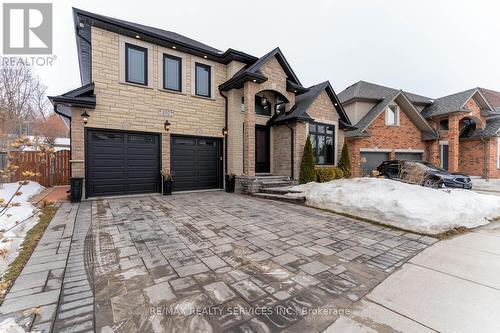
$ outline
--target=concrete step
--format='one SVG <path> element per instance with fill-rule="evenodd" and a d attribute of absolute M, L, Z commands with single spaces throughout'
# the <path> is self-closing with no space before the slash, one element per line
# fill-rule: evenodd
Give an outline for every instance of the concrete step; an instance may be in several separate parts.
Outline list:
<path fill-rule="evenodd" d="M 306 201 L 304 196 L 288 196 L 280 194 L 260 193 L 256 193 L 252 196 L 264 199 L 281 201 L 291 203 L 298 204 L 302 204 Z"/>
<path fill-rule="evenodd" d="M 256 179 L 257 181 L 262 182 L 271 182 L 282 181 L 286 181 L 290 180 L 290 178 L 286 176 L 257 176 Z"/>
<path fill-rule="evenodd" d="M 265 182 L 261 183 L 263 189 L 264 188 L 269 188 L 280 187 L 284 187 L 289 186 L 296 185 L 296 181 L 292 181 L 288 180 L 290 181 L 283 181 Z"/>
<path fill-rule="evenodd" d="M 276 194 L 281 194 L 283 195 L 287 193 L 300 193 L 300 191 L 294 191 L 290 190 L 291 186 L 287 186 L 283 187 L 276 187 L 262 188 L 260 191 L 260 193 Z"/>

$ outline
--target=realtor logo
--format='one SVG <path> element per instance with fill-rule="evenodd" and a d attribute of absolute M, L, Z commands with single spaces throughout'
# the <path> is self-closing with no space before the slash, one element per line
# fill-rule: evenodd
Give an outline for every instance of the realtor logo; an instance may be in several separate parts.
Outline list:
<path fill-rule="evenodd" d="M 3 54 L 52 54 L 52 3 L 3 3 Z"/>

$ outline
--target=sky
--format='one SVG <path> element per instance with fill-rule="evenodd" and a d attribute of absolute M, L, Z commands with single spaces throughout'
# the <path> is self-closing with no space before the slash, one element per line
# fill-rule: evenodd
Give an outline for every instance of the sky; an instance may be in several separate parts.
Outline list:
<path fill-rule="evenodd" d="M 53 4 L 54 16 L 54 53 L 57 57 L 53 66 L 37 67 L 36 72 L 47 86 L 49 95 L 60 94 L 80 86 L 78 63 L 71 7 L 77 8 L 176 32 L 222 50 L 233 48 L 260 57 L 278 45 L 304 86 L 309 86 L 329 79 L 337 93 L 359 80 L 381 84 L 434 98 L 478 86 L 500 91 L 500 1 L 490 0 L 305 0 L 255 0 L 251 1 L 201 0 L 133 0 L 110 1 L 98 0 L 54 0 Z M 49 2 L 30 0 L 29 2 Z"/>

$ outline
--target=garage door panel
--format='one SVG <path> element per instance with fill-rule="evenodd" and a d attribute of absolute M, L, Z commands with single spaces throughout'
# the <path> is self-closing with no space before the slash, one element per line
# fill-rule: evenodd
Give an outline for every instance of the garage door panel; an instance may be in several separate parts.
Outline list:
<path fill-rule="evenodd" d="M 389 152 L 361 152 L 360 156 L 361 158 L 360 168 L 362 176 L 370 176 L 375 169 L 383 162 L 389 159 Z"/>
<path fill-rule="evenodd" d="M 415 153 L 411 152 L 413 153 L 397 153 L 395 154 L 395 158 L 398 160 L 412 160 L 410 161 L 417 160 L 422 160 L 423 154 L 421 153 Z"/>
<path fill-rule="evenodd" d="M 204 138 L 172 137 L 171 144 L 171 165 L 173 176 L 173 191 L 204 189 L 220 188 L 221 164 L 219 159 L 221 146 L 221 139 Z"/>
<path fill-rule="evenodd" d="M 159 150 L 159 135 L 125 132 L 121 132 L 98 130 L 89 130 L 87 137 L 87 176 L 88 196 L 117 195 L 135 193 L 143 193 L 158 192 L 160 167 Z"/>

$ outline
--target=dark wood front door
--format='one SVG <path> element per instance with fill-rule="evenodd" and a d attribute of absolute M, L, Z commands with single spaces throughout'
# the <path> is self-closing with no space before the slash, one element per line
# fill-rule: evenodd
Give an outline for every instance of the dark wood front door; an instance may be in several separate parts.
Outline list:
<path fill-rule="evenodd" d="M 265 126 L 258 126 L 258 124 L 255 128 L 255 169 L 256 173 L 270 173 L 270 141 L 269 128 Z"/>

